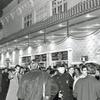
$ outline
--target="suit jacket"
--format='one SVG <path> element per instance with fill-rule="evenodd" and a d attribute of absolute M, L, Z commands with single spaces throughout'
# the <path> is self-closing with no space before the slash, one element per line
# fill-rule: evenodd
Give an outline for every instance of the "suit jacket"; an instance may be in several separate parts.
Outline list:
<path fill-rule="evenodd" d="M 38 70 L 31 70 L 31 71 L 22 76 L 22 78 L 20 82 L 19 82 L 18 97 L 18 98 L 26 100 L 42 100 L 43 98 L 43 93 L 44 91 L 44 95 L 47 96 L 51 97 L 52 96 L 56 95 L 57 91 L 58 91 L 58 87 L 54 80 L 52 79 L 51 78 L 48 74 L 48 73 Z"/>
<path fill-rule="evenodd" d="M 100 99 L 100 81 L 96 80 L 95 77 L 91 76 L 88 76 L 84 78 L 78 80 L 75 86 L 74 93 L 73 94 L 77 99 L 78 100 L 95 100 Z"/>

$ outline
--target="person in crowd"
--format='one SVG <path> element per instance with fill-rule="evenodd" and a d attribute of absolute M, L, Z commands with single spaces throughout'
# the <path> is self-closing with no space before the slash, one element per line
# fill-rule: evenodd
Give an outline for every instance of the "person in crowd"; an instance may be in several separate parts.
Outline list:
<path fill-rule="evenodd" d="M 85 78 L 87 75 L 88 69 L 87 71 L 87 67 L 88 66 L 84 65 L 81 67 L 81 71 L 82 73 L 80 77 L 81 78 Z"/>
<path fill-rule="evenodd" d="M 84 63 L 80 63 L 78 66 L 81 70 L 84 65 Z"/>
<path fill-rule="evenodd" d="M 76 83 L 81 77 L 80 78 L 81 74 L 80 68 L 76 67 L 74 70 L 75 76 L 74 74 L 74 78 L 73 89 L 74 91 L 74 87 Z"/>
<path fill-rule="evenodd" d="M 58 71 L 54 69 L 52 69 L 50 73 L 51 77 L 53 77 L 58 74 Z"/>
<path fill-rule="evenodd" d="M 47 73 L 50 74 L 51 74 L 51 71 L 53 70 L 50 65 L 46 70 Z"/>
<path fill-rule="evenodd" d="M 34 66 L 31 67 L 31 71 L 30 71 L 22 76 L 22 78 L 20 82 L 17 95 L 19 99 L 20 100 L 52 100 L 54 96 L 55 96 L 58 91 L 58 85 L 56 83 L 50 76 L 47 72 L 37 69 L 37 61 L 36 63 L 34 59 Z"/>
<path fill-rule="evenodd" d="M 73 66 L 72 66 L 68 68 L 68 72 L 66 72 L 66 76 L 67 80 L 66 82 L 68 85 L 67 94 L 66 94 L 68 99 L 66 100 L 73 100 L 73 87 L 74 77 L 73 79 L 74 70 Z"/>
<path fill-rule="evenodd" d="M 68 68 L 68 72 L 71 77 L 72 79 L 74 75 L 73 76 L 74 72 L 74 67 L 72 66 Z"/>
<path fill-rule="evenodd" d="M 19 75 L 20 69 L 20 65 L 16 65 L 15 68 L 10 68 L 9 73 L 10 84 L 8 92 L 6 99 L 7 100 L 18 100 L 17 95 L 18 87 L 18 83 L 19 85 L 18 78 L 20 81 L 19 77 L 20 79 Z"/>
<path fill-rule="evenodd" d="M 24 74 L 30 71 L 31 69 L 31 65 L 29 65 L 25 64 L 24 69 Z"/>
<path fill-rule="evenodd" d="M 2 69 L 0 69 L 0 100 L 4 100 L 2 98 Z"/>
<path fill-rule="evenodd" d="M 73 92 L 74 97 L 78 98 L 76 99 L 79 100 L 99 100 L 100 98 L 100 82 L 96 80 L 93 74 L 94 74 L 95 70 L 94 66 L 95 68 L 94 64 L 90 63 L 89 67 L 90 66 L 88 69 L 87 66 L 83 66 L 82 69 L 86 75 L 86 73 L 87 73 L 86 77 L 79 79 L 76 84 Z"/>
<path fill-rule="evenodd" d="M 38 61 L 37 63 L 36 59 L 33 59 L 31 62 L 30 66 L 30 70 L 37 69 L 38 69 Z"/>
<path fill-rule="evenodd" d="M 59 92 L 58 95 L 57 94 L 54 100 L 58 100 L 58 99 L 61 99 L 62 100 L 63 99 L 63 100 L 73 100 L 72 89 L 73 88 L 73 78 L 72 78 L 72 74 L 74 69 L 73 68 L 69 68 L 69 73 L 65 73 L 65 67 L 63 65 L 58 67 L 57 69 L 58 70 L 58 74 L 53 77 L 56 81 L 58 83 L 58 86 L 59 86 Z M 59 96 L 57 97 L 57 96 Z M 72 71 L 71 70 L 72 70 Z M 70 73 L 70 74 L 69 74 Z"/>
<path fill-rule="evenodd" d="M 100 68 L 98 68 L 97 70 L 96 68 L 95 78 L 98 80 L 100 80 Z"/>
<path fill-rule="evenodd" d="M 1 82 L 2 86 L 2 100 L 6 100 L 6 98 L 8 91 L 10 83 L 9 74 L 7 66 L 6 68 L 3 68 L 2 75 L 2 84 Z"/>
<path fill-rule="evenodd" d="M 81 78 L 85 78 L 87 75 L 87 67 L 85 65 L 81 64 L 80 63 L 79 67 L 75 68 L 75 73 L 73 86 L 73 91 L 75 86 L 75 85 L 77 81 Z"/>
<path fill-rule="evenodd" d="M 52 69 L 50 65 L 46 70 L 47 73 L 50 74 L 51 77 L 55 76 L 57 74 L 57 70 L 53 68 Z"/>
<path fill-rule="evenodd" d="M 81 75 L 81 71 L 80 68 L 76 67 L 75 67 L 74 71 L 75 75 L 74 76 L 74 80 L 75 80 Z"/>
<path fill-rule="evenodd" d="M 16 64 L 15 69 L 17 75 L 18 81 L 19 84 L 19 80 L 20 81 L 22 76 L 24 73 L 24 68 L 22 66 L 18 65 L 17 66 Z"/>

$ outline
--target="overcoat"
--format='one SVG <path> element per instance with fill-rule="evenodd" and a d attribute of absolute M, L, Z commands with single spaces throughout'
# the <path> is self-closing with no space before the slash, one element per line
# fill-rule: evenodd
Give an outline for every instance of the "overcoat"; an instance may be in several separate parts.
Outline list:
<path fill-rule="evenodd" d="M 53 77 L 56 81 L 59 87 L 59 92 L 60 90 L 63 96 L 63 100 L 73 100 L 73 81 L 74 81 L 70 74 L 69 73 L 66 73 L 62 74 L 57 74 L 57 75 Z"/>
<path fill-rule="evenodd" d="M 56 83 L 49 75 L 49 74 L 43 71 L 39 70 L 31 70 L 31 71 L 22 76 L 22 78 L 20 82 L 19 81 L 19 85 L 18 94 L 17 94 L 19 99 L 24 100 L 43 100 L 44 95 L 45 97 L 48 96 L 48 97 L 51 98 L 58 92 L 58 87 Z"/>
<path fill-rule="evenodd" d="M 8 91 L 10 83 L 9 74 L 8 72 L 4 72 L 2 75 L 2 99 L 5 100 L 6 100 L 6 98 Z M 0 98 L 0 100 L 1 100 L 1 99 Z"/>
<path fill-rule="evenodd" d="M 78 99 L 76 100 L 100 100 L 100 81 L 96 80 L 94 76 L 91 76 L 89 75 L 84 78 L 79 79 L 76 84 L 75 87 L 73 95 Z"/>

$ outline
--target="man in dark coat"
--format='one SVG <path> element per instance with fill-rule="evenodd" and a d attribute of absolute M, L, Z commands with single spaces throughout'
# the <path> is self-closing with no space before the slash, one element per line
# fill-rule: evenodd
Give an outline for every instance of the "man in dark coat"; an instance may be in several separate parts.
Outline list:
<path fill-rule="evenodd" d="M 0 100 L 2 100 L 2 69 L 0 69 Z"/>
<path fill-rule="evenodd" d="M 24 75 L 23 75 L 21 80 L 19 84 L 18 95 L 19 100 L 52 100 L 54 96 L 55 96 L 58 91 L 58 87 L 55 81 L 50 77 L 48 73 L 37 69 L 36 68 L 35 70 L 33 65 L 33 70 L 32 70 L 28 72 Z M 37 67 L 37 64 L 36 65 Z"/>
<path fill-rule="evenodd" d="M 58 99 L 69 100 L 73 100 L 73 93 L 72 92 L 73 88 L 72 90 L 73 85 L 73 81 L 74 81 L 72 77 L 69 73 L 65 73 L 65 69 L 64 66 L 61 66 L 57 68 L 58 70 L 58 74 L 57 75 L 53 77 L 56 81 L 58 84 L 59 88 Z M 54 100 L 57 100 L 57 98 L 56 96 Z"/>
<path fill-rule="evenodd" d="M 9 77 L 8 68 L 4 68 L 3 70 L 2 77 L 2 100 L 6 100 L 7 93 L 9 88 L 10 81 Z M 0 100 L 1 100 L 1 99 L 0 98 Z"/>

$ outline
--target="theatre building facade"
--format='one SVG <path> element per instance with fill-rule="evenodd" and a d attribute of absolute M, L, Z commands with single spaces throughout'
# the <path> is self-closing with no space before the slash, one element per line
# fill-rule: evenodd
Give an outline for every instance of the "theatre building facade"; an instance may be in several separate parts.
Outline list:
<path fill-rule="evenodd" d="M 8 64 L 13 65 L 11 66 L 18 64 L 22 65 L 27 63 L 28 64 L 32 59 L 36 59 L 40 64 L 45 66 L 46 67 L 51 66 L 49 65 L 53 66 L 60 63 L 65 63 L 69 66 L 72 64 L 82 63 L 80 62 L 84 61 L 90 61 L 100 63 L 100 0 L 14 0 L 4 9 L 3 10 L 3 17 L 0 18 L 0 22 L 1 22 L 3 27 L 0 31 L 0 66 L 3 67 L 7 65 Z"/>

